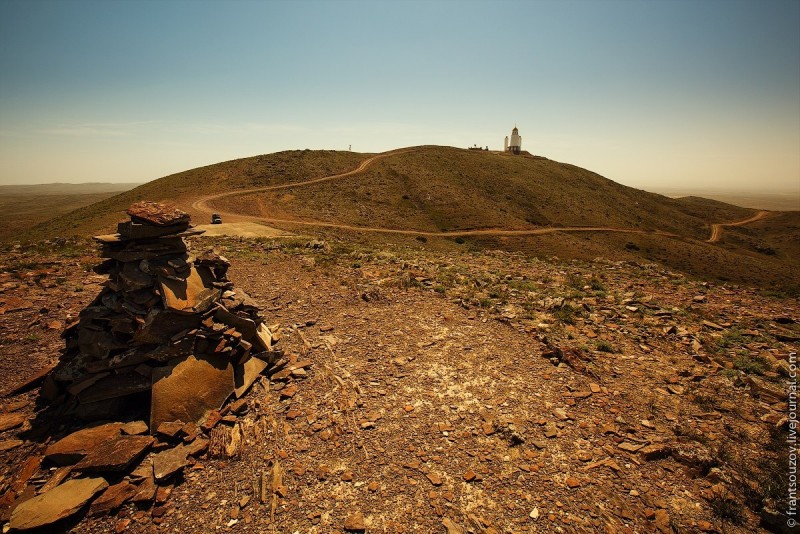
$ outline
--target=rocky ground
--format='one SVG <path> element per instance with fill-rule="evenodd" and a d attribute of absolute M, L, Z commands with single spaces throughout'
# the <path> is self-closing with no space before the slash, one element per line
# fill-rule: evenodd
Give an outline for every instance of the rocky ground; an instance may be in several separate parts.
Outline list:
<path fill-rule="evenodd" d="M 210 447 L 180 474 L 163 481 L 153 500 L 93 515 L 93 508 L 62 528 L 78 532 L 334 532 L 351 531 L 386 532 L 746 532 L 781 529 L 786 503 L 788 358 L 800 340 L 800 303 L 785 296 L 695 281 L 655 265 L 603 261 L 585 262 L 542 261 L 502 252 L 443 254 L 387 245 L 382 249 L 331 242 L 199 237 L 192 241 L 197 248 L 213 245 L 233 263 L 228 276 L 258 303 L 270 322 L 282 325 L 281 344 L 296 366 L 257 382 L 238 411 L 210 431 Z M 46 446 L 67 432 L 69 423 L 60 422 L 31 438 L 30 423 L 37 409 L 37 390 L 17 393 L 13 389 L 59 358 L 61 328 L 97 295 L 105 278 L 89 271 L 98 261 L 90 245 L 60 242 L 5 251 L 0 267 L 0 366 L 7 388 L 0 415 L 0 505 L 6 520 L 15 506 L 39 493 L 57 469 L 41 459 Z"/>

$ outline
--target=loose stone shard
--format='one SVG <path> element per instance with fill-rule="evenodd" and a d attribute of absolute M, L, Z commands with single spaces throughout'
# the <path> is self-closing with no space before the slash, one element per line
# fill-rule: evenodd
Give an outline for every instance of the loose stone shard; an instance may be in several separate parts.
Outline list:
<path fill-rule="evenodd" d="M 0 432 L 15 428 L 22 425 L 25 422 L 26 418 L 25 414 L 21 413 L 10 413 L 8 414 L 0 414 Z"/>
<path fill-rule="evenodd" d="M 345 521 L 344 526 L 344 530 L 347 532 L 363 532 L 366 530 L 366 526 L 363 514 L 357 511 L 348 516 Z"/>

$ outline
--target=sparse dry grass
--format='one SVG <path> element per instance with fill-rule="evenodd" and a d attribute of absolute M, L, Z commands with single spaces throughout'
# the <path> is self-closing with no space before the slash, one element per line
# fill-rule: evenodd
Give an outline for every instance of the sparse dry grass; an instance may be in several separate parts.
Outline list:
<path fill-rule="evenodd" d="M 534 226 L 607 226 L 669 231 L 700 239 L 707 237 L 707 224 L 716 221 L 695 202 L 687 203 L 623 186 L 585 169 L 541 158 L 512 157 L 490 153 L 477 153 L 449 147 L 422 147 L 418 150 L 385 159 L 365 172 L 330 184 L 324 183 L 298 188 L 223 199 L 219 205 L 254 215 L 293 215 L 299 218 L 366 226 L 437 231 L 488 228 L 530 228 Z M 750 210 L 714 203 L 723 218 L 751 214 Z"/>

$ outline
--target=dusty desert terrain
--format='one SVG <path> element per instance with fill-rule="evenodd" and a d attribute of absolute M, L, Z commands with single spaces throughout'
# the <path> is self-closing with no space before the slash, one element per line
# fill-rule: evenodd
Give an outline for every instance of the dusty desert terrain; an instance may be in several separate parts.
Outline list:
<path fill-rule="evenodd" d="M 9 378 L 0 413 L 0 513 L 15 526 L 41 501 L 47 530 L 82 532 L 365 532 L 741 532 L 786 530 L 791 358 L 800 340 L 800 305 L 793 291 L 796 214 L 748 210 L 698 198 L 676 201 L 626 188 L 587 171 L 541 158 L 477 160 L 451 148 L 419 147 L 356 159 L 359 155 L 297 151 L 228 162 L 164 178 L 36 227 L 31 235 L 58 232 L 58 237 L 5 245 L 0 271 L 0 370 Z M 101 262 L 95 245 L 65 229 L 106 228 L 124 202 L 155 192 L 176 194 L 176 203 L 204 224 L 214 211 L 223 214 L 223 225 L 201 224 L 187 234 L 192 259 L 212 248 L 229 259 L 231 283 L 248 294 L 279 337 L 283 355 L 238 402 L 232 400 L 202 424 L 148 428 L 133 411 L 121 417 L 113 443 L 144 443 L 112 467 L 81 453 L 77 468 L 53 452 L 87 423 L 62 417 L 40 394 L 43 373 L 60 359 L 65 345 L 59 335 L 104 288 L 120 284 L 92 271 Z M 494 188 L 494 174 L 505 171 L 530 188 L 565 180 L 544 210 L 526 217 L 527 204 Z M 469 181 L 470 164 L 488 175 L 474 187 L 481 200 L 462 213 L 450 196 Z M 81 482 L 93 485 L 80 501 L 69 505 L 58 489 Z M 163 472 L 159 466 L 175 451 L 190 450 Z M 586 204 L 595 190 L 609 205 Z M 416 182 L 430 168 L 437 183 Z M 92 376 L 74 387 L 92 387 Z"/>
<path fill-rule="evenodd" d="M 797 301 L 760 295 L 757 291 L 698 282 L 655 265 L 612 262 L 531 261 L 520 255 L 499 252 L 451 256 L 390 246 L 380 249 L 332 243 L 199 237 L 191 243 L 197 250 L 213 245 L 232 260 L 231 276 L 281 328 L 287 354 L 313 362 L 306 375 L 280 380 L 262 379 L 246 397 L 247 410 L 234 422 L 244 437 L 233 455 L 205 454 L 178 476 L 165 482 L 154 503 L 123 505 L 109 515 L 85 518 L 71 528 L 77 532 L 183 532 L 200 528 L 236 532 L 330 532 L 365 529 L 370 532 L 419 532 L 688 531 L 749 532 L 759 529 L 764 506 L 778 507 L 774 476 L 784 471 L 781 443 L 786 406 L 783 387 L 789 352 L 797 349 Z M 86 271 L 96 260 L 89 249 L 67 244 L 55 257 L 50 250 L 10 250 L 2 267 L 2 367 L 11 387 L 59 356 L 61 325 L 93 298 L 105 278 Z M 23 422 L 2 435 L 4 501 L 9 508 L 27 491 L 36 491 L 52 472 L 46 464 L 19 471 L 71 425 L 55 422 L 34 439 L 22 438 L 30 423 Z M 36 390 L 5 398 L 4 414 L 31 416 L 36 407 Z M 262 502 L 252 482 L 263 474 L 270 478 L 277 467 L 283 475 L 279 486 Z"/>

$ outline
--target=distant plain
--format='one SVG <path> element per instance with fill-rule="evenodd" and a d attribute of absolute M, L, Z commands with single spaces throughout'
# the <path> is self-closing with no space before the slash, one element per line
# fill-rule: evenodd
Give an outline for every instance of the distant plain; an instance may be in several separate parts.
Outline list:
<path fill-rule="evenodd" d="M 80 184 L 53 183 L 49 184 L 23 185 L 0 185 L 0 241 L 12 240 L 23 230 L 53 218 L 70 212 L 81 207 L 89 205 L 140 185 L 136 183 L 84 183 Z"/>
<path fill-rule="evenodd" d="M 690 196 L 701 197 L 748 208 L 781 211 L 795 211 L 800 210 L 800 191 L 770 192 L 758 193 L 754 192 L 730 191 L 715 189 L 686 189 L 658 187 L 652 187 L 650 191 L 674 198 L 680 198 Z"/>

